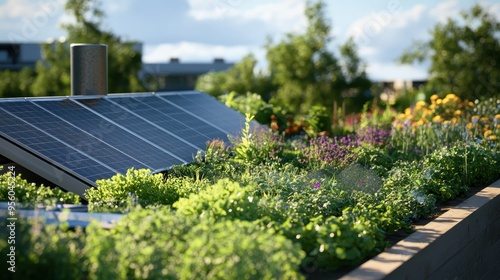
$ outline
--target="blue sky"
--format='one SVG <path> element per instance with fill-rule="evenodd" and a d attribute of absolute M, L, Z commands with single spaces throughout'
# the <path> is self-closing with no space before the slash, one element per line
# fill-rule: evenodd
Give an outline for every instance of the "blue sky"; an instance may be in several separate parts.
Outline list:
<path fill-rule="evenodd" d="M 232 62 L 236 62 L 251 51 L 261 63 L 261 67 L 265 67 L 263 46 L 268 36 L 276 41 L 287 32 L 302 32 L 306 25 L 303 13 L 306 0 L 143 0 L 101 0 L 106 15 L 104 27 L 125 38 L 143 42 L 143 60 L 147 62 L 166 62 L 172 57 L 177 57 L 184 62 L 207 62 L 218 56 Z M 395 59 L 415 40 L 429 39 L 428 31 L 439 21 L 443 21 L 448 17 L 458 17 L 459 12 L 469 8 L 475 3 L 481 3 L 491 13 L 500 19 L 500 0 L 454 0 L 442 1 L 420 0 L 389 0 L 371 1 L 367 0 L 333 1 L 326 0 L 328 17 L 332 24 L 332 50 L 352 35 L 357 42 L 359 53 L 366 63 L 369 77 L 375 80 L 420 79 L 427 77 L 427 65 L 402 66 L 395 63 Z M 64 32 L 59 27 L 60 23 L 72 20 L 63 14 L 64 0 L 0 0 L 0 41 L 12 42 L 16 41 L 39 42 L 64 36 Z"/>

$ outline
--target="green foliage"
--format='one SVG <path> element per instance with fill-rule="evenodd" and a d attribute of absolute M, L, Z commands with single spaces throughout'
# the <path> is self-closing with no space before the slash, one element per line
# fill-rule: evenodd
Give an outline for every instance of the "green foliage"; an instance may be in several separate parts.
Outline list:
<path fill-rule="evenodd" d="M 320 216 L 311 219 L 308 223 L 294 223 L 289 220 L 281 226 L 283 234 L 301 244 L 302 248 L 308 255 L 303 262 L 303 266 L 307 268 L 317 266 L 332 270 L 345 266 L 351 266 L 359 264 L 363 259 L 372 256 L 381 250 L 380 244 L 383 244 L 383 233 L 377 227 L 368 220 L 364 221 L 349 217 L 331 217 L 324 219 Z"/>
<path fill-rule="evenodd" d="M 216 220 L 225 219 L 237 219 L 253 221 L 259 218 L 263 214 L 258 212 L 258 206 L 259 198 L 254 196 L 251 185 L 242 187 L 237 183 L 226 179 L 219 181 L 215 184 L 195 194 L 191 194 L 188 198 L 182 198 L 173 205 L 178 212 L 187 216 L 206 217 Z"/>
<path fill-rule="evenodd" d="M 170 177 L 165 179 L 163 174 L 150 174 L 150 171 L 146 169 L 129 169 L 125 175 L 118 174 L 109 179 L 97 181 L 98 188 L 87 189 L 84 195 L 89 203 L 89 211 L 124 212 L 133 205 L 129 204 L 138 204 L 144 207 L 158 205 L 171 205 L 181 197 L 186 197 L 191 193 L 199 191 L 207 185 L 208 181 L 194 178 Z M 130 201 L 135 199 L 135 203 Z"/>
<path fill-rule="evenodd" d="M 347 136 L 310 138 L 305 135 L 287 139 L 266 130 L 251 130 L 251 116 L 247 116 L 247 122 L 240 138 L 232 139 L 231 147 L 221 140 L 208 142 L 205 153 L 199 152 L 192 164 L 174 167 L 165 174 L 152 174 L 147 170 L 129 170 L 126 175 L 118 175 L 98 182 L 99 187 L 86 193 L 91 210 L 128 212 L 113 229 L 108 231 L 93 225 L 87 228 L 85 237 L 70 234 L 61 228 L 49 233 L 66 246 L 48 250 L 49 254 L 65 256 L 64 264 L 79 260 L 83 265 L 68 267 L 63 274 L 82 279 L 128 279 L 145 278 L 164 279 L 228 278 L 300 278 L 299 265 L 303 271 L 336 269 L 356 265 L 383 250 L 388 245 L 384 240 L 387 233 L 411 229 L 411 223 L 434 212 L 438 203 L 443 203 L 465 193 L 469 187 L 482 186 L 499 178 L 500 154 L 493 142 L 471 143 L 471 137 L 457 134 L 452 140 L 437 134 L 439 130 L 429 125 L 421 131 L 408 129 L 407 137 L 421 137 L 399 144 L 401 134 L 391 138 L 384 117 L 367 117 L 364 127 Z M 55 257 L 48 255 L 47 262 L 37 261 L 41 268 L 52 267 Z M 43 246 L 26 240 L 32 249 Z M 6 242 L 0 240 L 0 250 L 5 250 Z M 416 142 L 425 152 L 414 150 Z M 132 208 L 134 198 L 140 206 Z M 44 236 L 41 241 L 55 244 L 55 240 L 45 241 Z M 491 118 L 496 126 L 499 118 Z M 482 107 L 481 111 L 496 112 Z"/>
<path fill-rule="evenodd" d="M 42 204 L 48 206 L 54 206 L 57 204 L 80 204 L 80 197 L 73 193 L 65 192 L 58 188 L 54 188 L 46 187 L 42 185 L 38 186 L 33 183 L 29 183 L 18 174 L 14 177 L 10 171 L 0 175 L 0 201 L 6 202 L 7 201 L 12 201 L 9 197 L 13 197 L 15 202 L 23 203 L 27 207 L 33 207 L 38 204 Z M 13 187 L 14 195 L 9 195 L 9 187 Z"/>
<path fill-rule="evenodd" d="M 304 254 L 297 244 L 293 244 L 290 240 L 268 228 L 244 221 L 229 221 L 225 220 L 214 224 L 200 223 L 185 237 L 190 240 L 188 249 L 183 252 L 183 269 L 181 273 L 185 275 L 187 279 L 201 278 L 212 279 L 300 279 L 304 277 L 297 271 Z"/>
<path fill-rule="evenodd" d="M 272 114 L 273 116 L 273 106 L 264 101 L 260 95 L 253 93 L 248 92 L 244 95 L 238 95 L 237 97 L 237 92 L 233 91 L 228 94 L 220 95 L 219 99 L 226 104 L 225 105 L 238 111 L 246 115 L 252 115 L 256 121 L 262 124 L 267 124 L 270 120 Z"/>
<path fill-rule="evenodd" d="M 490 152 L 482 146 L 476 143 L 468 145 L 457 145 L 449 149 L 441 149 L 436 151 L 424 158 L 423 164 L 430 173 L 429 175 L 435 180 L 441 180 L 451 185 L 477 187 L 493 181 L 498 175 L 498 163 L 494 154 Z M 464 193 L 468 189 L 465 187 L 460 187 L 451 197 Z"/>
<path fill-rule="evenodd" d="M 431 32 L 432 39 L 427 42 L 418 42 L 401 56 L 400 60 L 404 63 L 409 63 L 431 59 L 429 87 L 433 88 L 433 92 L 452 92 L 464 99 L 472 99 L 497 96 L 500 89 L 500 57 L 496 54 L 500 53 L 500 41 L 497 35 L 500 30 L 500 24 L 496 18 L 478 4 L 476 4 L 467 12 L 462 12 L 462 17 L 460 21 L 448 19 L 446 23 L 438 23 Z"/>
<path fill-rule="evenodd" d="M 16 225 L 16 272 L 9 275 L 11 279 L 37 279 L 41 277 L 55 279 L 228 279 L 300 279 L 304 277 L 297 271 L 304 255 L 299 246 L 269 228 L 245 221 L 223 221 L 215 223 L 210 220 L 178 215 L 166 208 L 154 210 L 134 210 L 119 221 L 115 227 L 110 230 L 101 229 L 97 222 L 87 227 L 85 233 L 79 228 L 70 231 L 65 225 L 48 225 L 41 221 L 20 220 Z M 10 251 L 7 226 L 3 221 L 0 233 L 0 252 L 6 256 Z M 6 271 L 6 261 L 1 266 Z"/>
<path fill-rule="evenodd" d="M 266 46 L 268 64 L 273 83 L 277 88 L 276 93 L 273 97 L 272 102 L 281 105 L 289 111 L 306 113 L 313 105 L 324 105 L 332 113 L 334 101 L 340 102 L 343 96 L 359 96 L 362 91 L 369 88 L 370 84 L 364 71 L 364 67 L 360 65 L 360 60 L 356 53 L 354 42 L 350 40 L 340 47 L 341 58 L 337 58 L 328 48 L 331 39 L 330 35 L 331 27 L 325 16 L 325 5 L 322 1 L 315 3 L 308 1 L 305 13 L 308 23 L 307 31 L 303 34 L 289 33 L 281 42 L 274 44 L 270 41 Z"/>
<path fill-rule="evenodd" d="M 356 162 L 367 168 L 374 171 L 378 175 L 382 177 L 387 177 L 388 173 L 392 168 L 394 163 L 394 159 L 387 153 L 387 151 L 379 147 L 369 146 L 366 145 L 358 147 L 353 151 L 356 155 Z"/>
<path fill-rule="evenodd" d="M 80 229 L 70 231 L 64 223 L 60 225 L 45 225 L 44 221 L 36 220 L 32 220 L 18 219 L 15 226 L 15 244 L 8 243 L 10 231 L 7 226 L 9 222 L 5 220 L 0 223 L 0 252 L 5 257 L 10 251 L 10 246 L 14 246 L 16 271 L 13 273 L 7 271 L 7 262 L 3 261 L 1 267 L 4 276 L 10 279 L 38 279 L 42 278 L 47 279 L 84 279 L 86 274 L 86 256 L 84 252 L 84 232 Z"/>
<path fill-rule="evenodd" d="M 234 160 L 239 163 L 248 166 L 254 164 L 276 160 L 278 155 L 282 152 L 282 147 L 280 147 L 280 137 L 276 136 L 271 132 L 260 128 L 251 129 L 251 123 L 253 119 L 253 116 L 247 114 L 246 117 L 245 127 L 241 133 L 241 137 L 235 138 L 230 138 L 233 145 Z"/>
<path fill-rule="evenodd" d="M 326 132 L 330 131 L 331 127 L 331 119 L 327 107 L 319 105 L 314 105 L 309 109 L 307 113 L 304 117 L 305 131 L 310 137 L 316 137 L 322 132 Z"/>
<path fill-rule="evenodd" d="M 365 67 L 357 54 L 356 47 L 352 38 L 339 47 L 340 58 L 328 49 L 332 38 L 330 34 L 331 26 L 325 15 L 325 3 L 321 1 L 308 1 L 305 10 L 308 26 L 304 33 L 289 33 L 279 42 L 272 42 L 271 38 L 266 44 L 266 57 L 268 64 L 268 71 L 257 73 L 256 68 L 257 62 L 252 55 L 247 56 L 233 67 L 225 72 L 209 73 L 199 78 L 196 88 L 215 96 L 219 96 L 233 91 L 242 96 L 248 92 L 257 93 L 276 107 L 283 108 L 284 113 L 305 114 L 315 105 L 326 107 L 327 116 L 331 119 L 334 101 L 340 102 L 344 97 L 349 110 L 357 109 L 359 105 L 364 103 L 371 97 L 364 95 L 371 84 L 365 73 Z M 330 131 L 330 121 L 325 121 L 320 125 Z M 260 122 L 258 113 L 255 118 Z"/>
<path fill-rule="evenodd" d="M 24 68 L 17 72 L 8 70 L 0 71 L 0 97 L 4 98 L 9 97 L 24 97 L 32 95 L 31 90 L 31 85 L 33 82 L 35 75 L 33 70 L 29 68 Z"/>
<path fill-rule="evenodd" d="M 436 196 L 440 194 L 440 186 L 435 185 L 426 174 L 426 171 L 424 170 L 414 162 L 398 162 L 390 172 L 378 194 L 385 205 L 389 206 L 393 209 L 394 219 L 398 219 L 403 223 L 409 223 L 431 213 L 435 210 Z"/>
<path fill-rule="evenodd" d="M 96 227 L 89 229 L 87 247 L 89 251 L 90 275 L 100 279 L 128 279 L 132 278 L 167 279 L 292 279 L 302 278 L 297 269 L 303 256 L 300 248 L 268 228 L 261 228 L 257 224 L 238 220 L 227 220 L 214 223 L 210 219 L 177 215 L 165 208 L 154 211 L 143 210 L 132 212 L 123 219 L 108 233 Z"/>
<path fill-rule="evenodd" d="M 257 73 L 256 68 L 257 61 L 252 54 L 249 54 L 231 68 L 225 71 L 219 72 L 210 72 L 199 77 L 195 87 L 196 89 L 214 96 L 218 96 L 232 92 L 242 95 L 249 93 L 254 93 L 265 94 L 271 92 L 272 86 L 268 77 L 262 73 Z"/>

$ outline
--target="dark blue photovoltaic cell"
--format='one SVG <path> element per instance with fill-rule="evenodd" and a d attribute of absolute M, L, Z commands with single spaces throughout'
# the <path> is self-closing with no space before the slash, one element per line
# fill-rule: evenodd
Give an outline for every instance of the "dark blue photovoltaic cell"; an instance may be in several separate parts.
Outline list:
<path fill-rule="evenodd" d="M 208 141 L 218 139 L 228 142 L 228 134 L 238 135 L 245 124 L 245 117 L 222 104 L 214 98 L 199 92 L 170 93 L 118 95 L 99 96 L 94 98 L 79 96 L 72 97 L 2 99 L 0 103 L 0 137 L 17 146 L 20 154 L 19 160 L 32 154 L 49 164 L 42 168 L 49 169 L 53 166 L 88 184 L 95 184 L 96 180 L 109 178 L 118 173 L 124 174 L 129 168 L 148 168 L 155 172 L 163 171 L 174 165 L 191 162 L 198 151 L 205 149 Z M 0 151 L 7 151 L 3 146 Z"/>
<path fill-rule="evenodd" d="M 2 121 L 2 125 L 0 125 L 0 133 L 7 136 L 11 139 L 14 139 L 21 144 L 28 148 L 33 152 L 44 156 L 57 166 L 64 167 L 65 170 L 85 178 L 91 182 L 95 182 L 96 180 L 113 176 L 115 172 L 101 165 L 95 161 L 83 155 L 71 147 L 67 146 L 46 134 L 36 129 L 24 122 L 14 117 L 0 109 L 0 118 Z M 0 103 L 0 107 L 4 107 L 8 102 Z"/>
<path fill-rule="evenodd" d="M 149 122 L 142 119 L 132 112 L 127 111 L 106 99 L 82 99 L 77 102 L 84 104 L 94 111 L 100 114 L 114 122 L 137 134 L 181 159 L 186 162 L 191 162 L 199 149 L 203 149 L 204 146 L 197 148 L 192 146 L 184 141 L 177 138 L 153 125 Z M 130 101 L 134 103 L 138 101 Z"/>
<path fill-rule="evenodd" d="M 228 133 L 232 135 L 238 134 L 244 126 L 245 120 L 243 116 L 211 97 L 205 94 L 168 95 L 158 95 L 162 98 L 171 102 L 196 115 L 209 122 L 215 124 L 222 129 L 223 129 Z"/>
<path fill-rule="evenodd" d="M 171 131 L 175 134 L 199 147 L 205 148 L 207 142 L 214 139 L 221 139 L 226 141 L 227 137 L 225 133 L 221 131 L 201 120 L 176 107 L 156 96 L 146 96 L 142 97 L 136 97 L 132 99 L 138 102 L 131 104 L 130 98 L 114 98 L 113 101 L 116 102 L 146 119 L 167 130 Z"/>
<path fill-rule="evenodd" d="M 36 101 L 36 104 L 50 111 L 54 114 L 62 118 L 77 127 L 87 132 L 140 162 L 142 162 L 156 170 L 165 170 L 173 165 L 182 163 L 181 161 L 168 154 L 128 132 L 86 109 L 77 103 L 67 99 L 68 100 L 46 101 Z M 99 100 L 94 100 L 96 107 Z M 92 108 L 92 104 L 88 103 L 87 105 Z"/>
<path fill-rule="evenodd" d="M 115 148 L 106 144 L 93 136 L 85 133 L 81 130 L 67 123 L 50 113 L 38 107 L 34 103 L 27 102 L 12 102 L 2 103 L 0 106 L 9 112 L 14 114 L 23 120 L 59 139 L 72 147 L 105 164 L 119 173 L 125 173 L 129 168 L 133 167 L 137 169 L 142 168 L 152 168 L 139 162 L 127 155 L 122 153 Z"/>

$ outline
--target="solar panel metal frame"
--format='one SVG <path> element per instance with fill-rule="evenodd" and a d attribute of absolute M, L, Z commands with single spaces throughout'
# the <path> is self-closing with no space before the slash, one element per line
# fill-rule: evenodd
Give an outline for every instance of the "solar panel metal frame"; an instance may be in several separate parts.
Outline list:
<path fill-rule="evenodd" d="M 0 134 L 0 154 L 59 186 L 82 196 L 85 190 L 90 186 L 96 186 L 96 183 L 82 176 L 77 174 L 70 169 L 59 163 L 13 139 L 7 135 Z M 66 96 L 44 97 L 36 97 L 24 98 L 25 102 L 29 102 L 53 115 L 69 125 L 72 125 L 63 118 L 38 105 L 39 102 L 50 101 L 68 100 L 90 111 L 106 121 L 113 123 L 110 119 L 89 108 L 77 100 L 102 98 L 106 100 L 146 122 L 167 133 L 168 131 L 145 118 L 112 100 L 119 97 L 136 98 L 140 104 L 140 97 L 151 96 L 156 96 L 163 101 L 198 119 L 210 127 L 227 135 L 230 134 L 234 136 L 240 131 L 231 132 L 221 128 L 217 124 L 209 122 L 192 112 L 172 102 L 168 101 L 168 98 L 160 98 L 172 95 L 187 97 L 192 94 L 205 94 L 197 91 L 174 91 L 176 92 L 146 93 L 132 93 L 112 94 L 97 96 Z M 51 136 L 56 141 L 82 154 L 95 162 L 97 160 L 61 140 Z M 0 102 L 21 101 L 23 98 L 3 98 Z M 203 149 L 182 138 L 178 139 L 203 152 Z M 26 123 L 27 122 L 6 110 L 0 109 Z M 34 129 L 38 130 L 43 133 L 48 134 L 45 130 L 34 127 Z M 239 122 L 244 122 L 244 117 L 238 113 L 240 117 Z M 163 171 L 171 167 L 159 170 L 153 170 L 153 173 Z M 73 125 L 85 133 L 86 131 Z M 104 163 L 99 163 L 103 166 L 108 166 Z M 183 159 L 181 162 L 187 163 Z M 214 101 L 218 101 L 214 97 Z M 117 171 L 111 168 L 112 171 Z"/>

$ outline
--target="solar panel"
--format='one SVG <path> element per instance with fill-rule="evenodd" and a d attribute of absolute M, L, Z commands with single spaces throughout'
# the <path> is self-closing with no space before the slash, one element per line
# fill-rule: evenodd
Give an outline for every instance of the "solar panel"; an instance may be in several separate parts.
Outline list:
<path fill-rule="evenodd" d="M 155 172 L 165 171 L 173 165 L 191 162 L 198 151 L 205 149 L 207 141 L 214 139 L 228 140 L 228 134 L 236 135 L 244 125 L 244 117 L 213 98 L 199 92 L 170 92 L 166 93 L 124 94 L 101 96 L 83 96 L 36 98 L 20 98 L 0 99 L 0 155 L 20 164 L 65 189 L 82 195 L 84 190 L 94 184 L 96 180 L 108 178 L 117 173 L 124 173 L 130 168 L 148 168 Z"/>
<path fill-rule="evenodd" d="M 145 141 L 138 135 L 133 133 L 93 112 L 71 99 L 66 100 L 52 101 L 38 101 L 37 104 L 82 130 L 87 132 L 110 145 L 134 158 L 138 161 L 146 163 L 152 170 L 164 170 L 175 164 L 180 164 L 184 162 L 165 152 L 157 146 L 149 142 Z"/>
<path fill-rule="evenodd" d="M 169 102 L 190 112 L 196 112 L 196 116 L 217 127 L 228 134 L 233 134 L 239 132 L 244 124 L 244 119 L 240 118 L 235 119 L 228 117 L 227 109 L 232 110 L 219 102 L 213 102 L 217 100 L 210 97 L 200 97 L 200 95 L 191 95 L 187 96 L 173 95 L 165 95 L 160 97 Z"/>
<path fill-rule="evenodd" d="M 85 180 L 90 183 L 96 180 L 112 176 L 115 172 L 104 166 L 73 148 L 61 142 L 54 137 L 19 119 L 3 110 L 0 110 L 0 117 L 2 120 L 2 124 L 0 127 L 0 132 L 5 137 L 9 138 L 9 140 L 17 142 L 31 152 L 39 155 L 45 158 L 48 162 L 61 168 L 70 173 L 81 176 Z"/>
<path fill-rule="evenodd" d="M 101 162 L 105 162 L 108 167 L 116 173 L 125 171 L 129 168 L 133 167 L 138 168 L 152 168 L 136 160 L 126 154 L 122 153 L 114 147 L 104 142 L 90 134 L 74 126 L 31 102 L 8 102 L 0 105 L 4 109 L 25 122 L 34 126 L 39 130 L 43 131 L 69 146 L 74 148 Z"/>
<path fill-rule="evenodd" d="M 218 138 L 223 140 L 227 140 L 227 136 L 226 133 L 185 111 L 163 100 L 157 96 L 145 96 L 147 97 L 133 98 L 138 101 L 140 106 L 135 103 L 131 103 L 128 98 L 114 98 L 113 101 L 135 112 L 144 118 L 155 123 L 165 129 L 169 130 L 180 137 L 188 140 L 197 146 L 204 148 L 207 141 Z"/>

